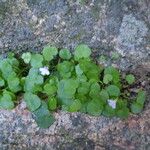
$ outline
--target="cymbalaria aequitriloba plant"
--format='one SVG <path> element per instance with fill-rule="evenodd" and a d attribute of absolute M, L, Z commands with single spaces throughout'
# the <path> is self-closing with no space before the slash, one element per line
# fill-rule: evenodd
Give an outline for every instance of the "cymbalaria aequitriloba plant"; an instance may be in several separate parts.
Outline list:
<path fill-rule="evenodd" d="M 40 127 L 45 128 L 49 127 L 56 120 L 51 113 L 59 109 L 70 112 L 81 112 L 86 113 L 93 116 L 98 116 L 103 115 L 109 117 L 116 116 L 123 119 L 127 118 L 130 112 L 137 114 L 141 112 L 143 108 L 146 94 L 142 89 L 142 88 L 138 90 L 137 96 L 134 100 L 130 97 L 130 93 L 124 93 L 124 87 L 128 88 L 133 85 L 136 81 L 134 75 L 128 74 L 123 78 L 119 70 L 111 66 L 104 67 L 104 66 L 95 63 L 90 56 L 92 52 L 90 48 L 87 45 L 81 44 L 75 48 L 73 55 L 68 49 L 63 49 L 59 50 L 53 46 L 45 46 L 42 53 L 33 53 L 35 54 L 29 52 L 23 53 L 21 57 L 16 57 L 16 54 L 11 53 L 4 59 L 1 55 L 0 64 L 0 109 L 13 109 L 18 102 L 17 96 L 22 93 L 28 109 L 34 114 L 36 122 Z"/>

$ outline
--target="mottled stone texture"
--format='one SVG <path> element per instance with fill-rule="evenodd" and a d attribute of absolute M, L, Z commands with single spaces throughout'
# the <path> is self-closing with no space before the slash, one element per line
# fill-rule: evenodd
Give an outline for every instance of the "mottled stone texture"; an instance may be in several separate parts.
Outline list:
<path fill-rule="evenodd" d="M 17 108 L 12 111 L 8 111 L 0 110 L 0 149 L 5 150 L 12 149 L 38 149 L 81 150 L 104 150 L 102 149 L 111 150 L 150 150 L 150 105 L 149 100 L 150 88 L 149 84 L 150 76 L 150 0 L 0 0 L 0 53 L 5 53 L 9 51 L 20 53 L 24 51 L 41 51 L 44 45 L 49 43 L 58 46 L 59 48 L 66 47 L 73 51 L 74 48 L 77 44 L 82 43 L 88 44 L 93 50 L 93 55 L 95 59 L 98 59 L 101 54 L 108 56 L 109 59 L 113 51 L 114 52 L 118 52 L 122 55 L 118 60 L 114 61 L 108 59 L 105 63 L 109 64 L 112 63 L 124 70 L 129 71 L 130 67 L 136 69 L 133 71 L 136 75 L 138 82 L 142 82 L 148 93 L 147 100 L 144 111 L 140 115 L 130 116 L 127 120 L 123 121 L 115 118 L 111 119 L 102 117 L 96 118 L 91 117 L 79 113 L 73 114 L 62 112 L 55 113 L 56 119 L 57 120 L 53 126 L 46 130 L 39 129 L 32 118 L 31 113 L 26 110 L 22 102 Z"/>
<path fill-rule="evenodd" d="M 121 61 L 119 63 L 121 68 L 128 68 L 131 64 L 141 63 L 141 62 L 149 59 L 150 55 L 150 0 L 0 0 L 0 50 L 3 54 L 7 51 L 14 51 L 18 52 L 27 51 L 41 51 L 44 45 L 48 43 L 58 46 L 59 48 L 66 47 L 73 50 L 76 45 L 80 43 L 85 43 L 89 45 L 95 51 L 97 55 L 103 54 L 110 55 L 112 51 L 118 51 L 124 58 L 119 60 Z"/>

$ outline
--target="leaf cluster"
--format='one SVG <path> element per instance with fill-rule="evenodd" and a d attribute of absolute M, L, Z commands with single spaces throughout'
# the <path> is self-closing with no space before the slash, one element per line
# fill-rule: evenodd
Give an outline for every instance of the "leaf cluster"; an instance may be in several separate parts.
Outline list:
<path fill-rule="evenodd" d="M 11 54 L 6 58 L 0 58 L 0 108 L 5 109 L 10 109 L 14 108 L 17 101 L 16 96 L 20 93 L 24 93 L 24 100 L 28 108 L 34 115 L 35 120 L 40 127 L 45 128 L 49 127 L 55 120 L 52 114 L 52 112 L 58 109 L 63 109 L 64 111 L 75 112 L 79 111 L 94 116 L 98 116 L 103 115 L 109 117 L 116 116 L 122 118 L 127 118 L 130 111 L 134 113 L 140 113 L 144 106 L 145 96 L 145 91 L 140 90 L 135 101 L 132 103 L 122 95 L 124 95 L 123 92 L 122 78 L 119 70 L 111 66 L 105 67 L 101 65 L 95 63 L 90 56 L 92 52 L 90 48 L 87 45 L 81 44 L 75 48 L 74 55 L 67 49 L 63 49 L 59 50 L 55 47 L 49 45 L 44 47 L 42 53 L 36 54 L 28 52 L 22 54 L 21 58 L 16 59 L 15 55 Z M 124 83 L 130 85 L 135 82 L 135 77 L 132 75 L 127 75 L 125 79 L 128 82 Z M 23 69 L 27 67 L 28 68 L 25 75 Z M 115 106 L 110 105 L 108 101 L 111 101 Z M 44 72 L 41 74 L 41 67 Z"/>

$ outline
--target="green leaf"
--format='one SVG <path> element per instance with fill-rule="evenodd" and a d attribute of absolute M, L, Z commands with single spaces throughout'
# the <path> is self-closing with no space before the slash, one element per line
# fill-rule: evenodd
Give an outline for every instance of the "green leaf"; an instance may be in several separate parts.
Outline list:
<path fill-rule="evenodd" d="M 101 115 L 103 109 L 103 105 L 100 105 L 100 104 L 93 100 L 94 101 L 89 102 L 87 106 L 87 113 L 94 116 L 98 116 Z"/>
<path fill-rule="evenodd" d="M 141 104 L 134 102 L 136 103 L 131 104 L 131 112 L 135 114 L 137 114 L 141 112 L 143 108 L 143 105 L 139 105 Z"/>
<path fill-rule="evenodd" d="M 80 110 L 80 112 L 85 113 L 87 113 L 87 108 L 88 102 L 86 102 L 82 104 Z"/>
<path fill-rule="evenodd" d="M 85 95 L 89 92 L 90 84 L 89 82 L 84 82 L 82 83 L 81 83 L 77 91 L 79 91 L 77 92 L 81 94 L 79 95 Z"/>
<path fill-rule="evenodd" d="M 108 74 L 112 76 L 113 80 L 112 78 L 113 84 L 117 86 L 118 84 L 119 82 L 120 84 L 120 75 L 119 71 L 115 68 L 111 66 L 110 66 L 106 68 L 105 67 L 104 74 L 104 75 Z"/>
<path fill-rule="evenodd" d="M 89 57 L 91 54 L 91 50 L 88 46 L 84 44 L 82 44 L 78 45 L 75 49 L 75 51 L 74 55 L 76 60 L 79 60 L 81 58 L 89 58 Z"/>
<path fill-rule="evenodd" d="M 39 85 L 43 84 L 44 80 L 42 75 L 39 74 L 39 70 L 36 68 L 31 68 L 29 72 L 28 77 L 32 80 L 37 84 L 41 84 Z"/>
<path fill-rule="evenodd" d="M 0 63 L 0 69 L 2 73 L 3 78 L 6 79 L 7 79 L 9 75 L 13 72 L 14 72 L 12 67 L 10 63 L 6 60 L 2 60 Z"/>
<path fill-rule="evenodd" d="M 86 75 L 88 79 L 94 79 L 95 81 L 99 81 L 100 74 L 103 70 L 103 68 L 99 66 L 98 66 L 94 63 L 91 61 L 87 59 L 82 59 L 79 61 L 79 65 L 81 69 Z"/>
<path fill-rule="evenodd" d="M 92 69 L 92 63 L 91 65 L 92 62 L 88 59 L 80 59 L 79 64 L 79 66 L 84 73 L 87 73 L 90 69 L 91 67 Z"/>
<path fill-rule="evenodd" d="M 89 96 L 92 98 L 99 98 L 100 96 L 100 87 L 98 83 L 93 83 L 90 88 L 90 91 Z"/>
<path fill-rule="evenodd" d="M 5 83 L 4 79 L 0 77 L 0 87 L 2 87 L 6 84 Z"/>
<path fill-rule="evenodd" d="M 106 89 L 110 97 L 118 97 L 120 94 L 120 90 L 117 86 L 113 85 L 111 85 L 106 88 Z"/>
<path fill-rule="evenodd" d="M 111 76 L 113 75 L 108 74 L 104 75 L 103 81 L 106 85 L 107 84 L 111 81 L 112 81 L 113 77 Z"/>
<path fill-rule="evenodd" d="M 31 59 L 31 53 L 29 52 L 25 52 L 27 53 L 23 53 L 21 57 L 24 61 L 27 65 L 30 61 Z"/>
<path fill-rule="evenodd" d="M 71 74 L 74 68 L 74 64 L 73 63 L 68 61 L 65 61 L 63 62 L 59 64 L 58 63 L 57 69 L 59 73 L 62 78 L 67 78 L 71 77 Z"/>
<path fill-rule="evenodd" d="M 13 103 L 11 95 L 7 93 L 3 93 L 3 95 L 0 99 L 0 109 L 13 109 L 14 107 L 14 101 Z"/>
<path fill-rule="evenodd" d="M 65 108 L 65 111 L 68 111 L 71 104 L 73 103 L 74 99 L 75 98 L 67 98 L 63 97 L 60 99 L 58 99 L 58 103 L 63 107 L 61 108 Z"/>
<path fill-rule="evenodd" d="M 146 92 L 141 90 L 138 92 L 138 95 L 136 101 L 138 103 L 142 105 L 144 105 L 144 103 L 146 99 Z"/>
<path fill-rule="evenodd" d="M 77 78 L 79 82 L 86 82 L 87 81 L 87 77 L 84 75 L 80 75 L 82 76 L 78 76 Z"/>
<path fill-rule="evenodd" d="M 43 84 L 44 81 L 43 76 L 39 75 L 39 72 L 37 68 L 31 68 L 27 77 L 25 78 L 24 89 L 25 92 L 34 92 L 38 91 L 39 88 L 36 87 L 39 87 L 39 85 Z"/>
<path fill-rule="evenodd" d="M 81 107 L 81 103 L 80 100 L 76 100 L 78 99 L 74 100 L 72 104 L 70 106 L 68 111 L 71 112 L 75 112 L 79 111 Z"/>
<path fill-rule="evenodd" d="M 20 81 L 18 77 L 17 77 L 15 73 L 13 73 L 9 75 L 7 79 L 8 86 L 11 91 L 15 93 L 21 90 Z"/>
<path fill-rule="evenodd" d="M 16 95 L 14 93 L 7 90 L 4 90 L 3 92 L 4 96 L 6 93 L 6 95 L 10 95 L 13 101 L 16 100 Z"/>
<path fill-rule="evenodd" d="M 103 115 L 107 117 L 111 117 L 115 116 L 115 109 L 114 109 L 111 107 L 107 105 L 106 105 L 103 111 Z"/>
<path fill-rule="evenodd" d="M 55 84 L 55 86 L 58 82 L 58 78 L 55 74 L 53 77 L 52 75 L 49 81 L 50 84 Z"/>
<path fill-rule="evenodd" d="M 71 58 L 71 54 L 69 50 L 67 49 L 63 49 L 61 50 L 60 50 L 59 54 L 60 58 L 69 60 Z"/>
<path fill-rule="evenodd" d="M 128 108 L 124 108 L 119 110 L 116 112 L 116 115 L 120 118 L 124 119 L 128 117 L 129 115 L 129 109 Z"/>
<path fill-rule="evenodd" d="M 25 93 L 24 95 L 24 99 L 26 103 L 28 108 L 30 111 L 34 111 L 40 107 L 41 106 L 41 102 L 40 98 L 36 95 L 31 93 Z"/>
<path fill-rule="evenodd" d="M 88 100 L 87 96 L 77 93 L 75 96 L 75 98 L 80 100 L 81 103 L 84 103 L 88 101 Z"/>
<path fill-rule="evenodd" d="M 49 84 L 51 83 L 47 83 L 44 87 L 44 92 L 48 95 L 54 95 L 57 91 L 57 87 L 54 85 Z"/>
<path fill-rule="evenodd" d="M 93 63 L 93 65 L 90 69 L 86 74 L 88 78 L 88 79 L 92 79 L 96 81 L 99 81 L 100 73 L 100 69 L 97 65 L 96 67 L 96 63 L 95 66 Z"/>
<path fill-rule="evenodd" d="M 18 71 L 19 69 L 19 62 L 16 58 L 12 57 L 14 58 L 7 58 L 8 63 L 11 65 L 14 71 Z"/>
<path fill-rule="evenodd" d="M 83 73 L 82 69 L 80 68 L 79 64 L 75 66 L 75 69 L 77 76 L 81 76 Z"/>
<path fill-rule="evenodd" d="M 117 107 L 118 111 L 120 109 L 122 109 L 127 107 L 127 100 L 123 100 L 119 99 L 117 102 Z"/>
<path fill-rule="evenodd" d="M 79 84 L 77 81 L 78 80 L 72 79 L 63 79 L 65 80 L 61 80 L 58 84 L 58 91 L 57 89 L 58 96 L 60 99 L 73 98 L 77 88 Z"/>
<path fill-rule="evenodd" d="M 108 92 L 107 91 L 103 89 L 103 90 L 100 91 L 100 99 L 102 99 L 102 101 L 106 103 L 109 98 Z"/>
<path fill-rule="evenodd" d="M 52 125 L 55 121 L 55 119 L 49 111 L 47 106 L 45 102 L 42 102 L 41 106 L 36 110 L 33 112 L 35 116 L 35 120 L 39 127 L 42 128 L 47 128 Z"/>
<path fill-rule="evenodd" d="M 50 45 L 46 46 L 45 46 L 42 53 L 43 53 L 44 59 L 47 61 L 51 61 L 58 53 L 58 49 L 56 47 L 48 46 Z"/>
<path fill-rule="evenodd" d="M 130 85 L 133 84 L 135 82 L 135 78 L 134 75 L 130 74 L 125 77 L 127 78 L 125 78 L 129 85 L 130 83 Z"/>
<path fill-rule="evenodd" d="M 55 110 L 57 107 L 57 99 L 55 98 L 49 98 L 48 101 L 48 106 L 49 110 Z"/>
<path fill-rule="evenodd" d="M 35 92 L 35 89 L 34 89 L 36 85 L 35 82 L 35 81 L 28 77 L 26 77 L 24 85 L 24 91 L 27 92 Z"/>
<path fill-rule="evenodd" d="M 14 58 L 15 54 L 12 52 L 8 52 L 7 54 L 7 58 L 11 59 Z"/>
<path fill-rule="evenodd" d="M 39 68 L 43 66 L 42 64 L 43 60 L 43 56 L 39 54 L 33 54 L 31 58 L 31 66 L 34 68 Z"/>

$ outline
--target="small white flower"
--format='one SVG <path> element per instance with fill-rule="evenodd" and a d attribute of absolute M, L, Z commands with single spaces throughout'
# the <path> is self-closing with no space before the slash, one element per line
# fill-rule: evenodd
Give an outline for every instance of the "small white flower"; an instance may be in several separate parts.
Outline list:
<path fill-rule="evenodd" d="M 113 108 L 114 110 L 116 107 L 116 103 L 117 101 L 116 100 L 108 99 L 107 101 L 109 106 Z"/>
<path fill-rule="evenodd" d="M 50 73 L 48 69 L 48 67 L 44 66 L 46 67 L 39 68 L 39 72 L 40 70 L 41 75 L 49 75 Z"/>

